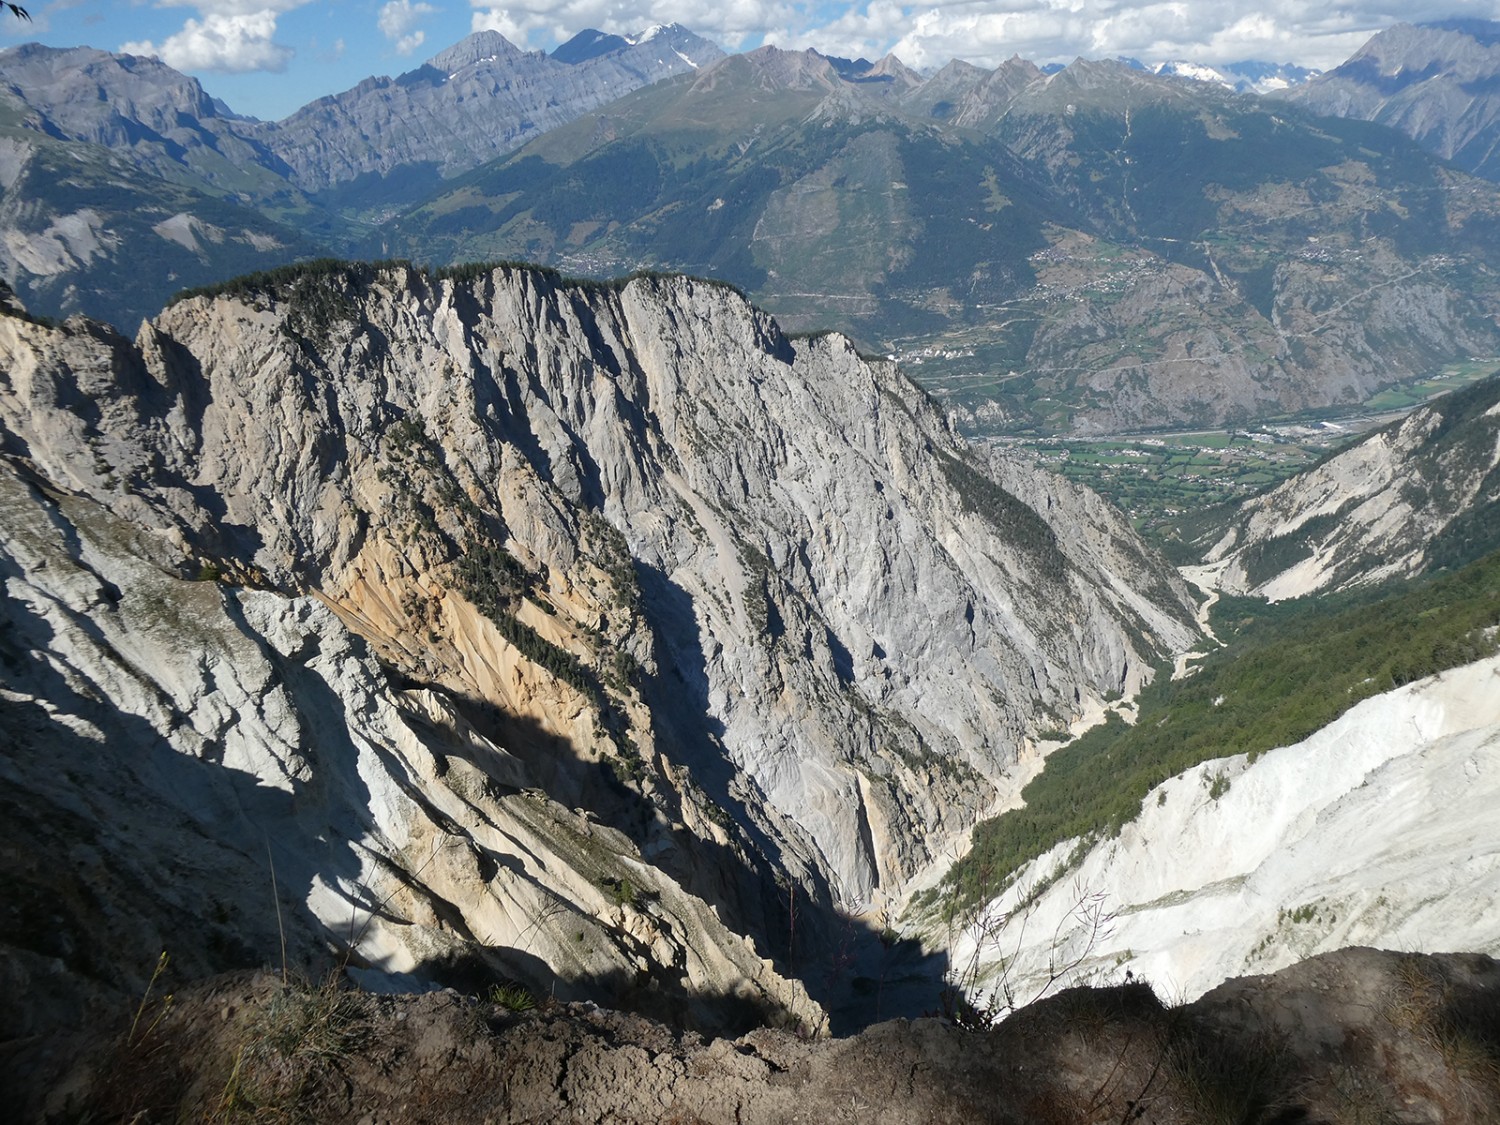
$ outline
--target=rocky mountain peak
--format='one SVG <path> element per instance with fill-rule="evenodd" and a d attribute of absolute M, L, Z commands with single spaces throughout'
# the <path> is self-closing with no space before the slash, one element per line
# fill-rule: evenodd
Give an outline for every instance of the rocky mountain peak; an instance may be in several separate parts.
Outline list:
<path fill-rule="evenodd" d="M 558 46 L 551 54 L 552 59 L 571 64 L 575 64 L 600 55 L 630 47 L 632 39 L 590 28 L 578 32 L 566 42 Z"/>
<path fill-rule="evenodd" d="M 474 33 L 428 59 L 426 65 L 449 74 L 480 63 L 511 63 L 525 57 L 529 54 L 513 44 L 496 30 L 482 30 Z"/>
<path fill-rule="evenodd" d="M 1377 34 L 1347 62 L 1304 85 L 1285 92 L 1286 97 L 1319 113 L 1376 121 L 1397 128 L 1443 158 L 1489 179 L 1500 178 L 1500 164 L 1494 157 L 1500 124 L 1500 100 L 1495 93 L 1500 67 L 1500 43 L 1494 22 L 1457 20 L 1425 24 L 1397 24 Z"/>
<path fill-rule="evenodd" d="M 835 65 L 825 56 L 810 48 L 800 51 L 791 51 L 768 44 L 725 60 L 699 78 L 698 84 L 713 84 L 742 72 L 760 89 L 831 90 L 841 84 L 841 77 Z"/>
<path fill-rule="evenodd" d="M 0 50 L 0 75 L 9 88 L 45 119 L 45 130 L 61 136 L 108 146 L 125 147 L 139 140 L 142 130 L 164 137 L 179 130 L 181 114 L 207 121 L 220 116 L 220 108 L 195 79 L 179 73 L 154 58 L 114 54 L 90 48 L 49 48 L 36 43 Z"/>

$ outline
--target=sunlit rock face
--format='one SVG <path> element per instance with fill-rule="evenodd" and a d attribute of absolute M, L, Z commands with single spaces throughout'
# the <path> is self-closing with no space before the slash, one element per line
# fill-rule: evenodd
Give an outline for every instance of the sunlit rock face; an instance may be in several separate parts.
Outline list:
<path fill-rule="evenodd" d="M 789 974 L 821 956 L 837 911 L 879 908 L 998 797 L 1035 732 L 1065 723 L 1108 693 L 1134 691 L 1154 660 L 1191 642 L 1194 631 L 1184 590 L 1109 507 L 1073 486 L 967 450 L 894 366 L 865 362 L 842 337 L 793 341 L 730 289 L 684 279 L 639 279 L 617 287 L 567 287 L 550 274 L 505 268 L 440 279 L 406 267 L 313 269 L 174 305 L 128 340 L 96 324 L 35 324 L 12 306 L 0 320 L 5 708 L 11 718 L 5 829 L 39 922 L 15 940 L 11 971 L 84 1004 L 91 988 L 140 985 L 162 947 L 196 971 L 236 963 L 327 958 L 415 976 L 482 971 L 570 995 L 692 1005 L 705 1025 L 750 1011 L 816 1027 L 819 1009 Z"/>

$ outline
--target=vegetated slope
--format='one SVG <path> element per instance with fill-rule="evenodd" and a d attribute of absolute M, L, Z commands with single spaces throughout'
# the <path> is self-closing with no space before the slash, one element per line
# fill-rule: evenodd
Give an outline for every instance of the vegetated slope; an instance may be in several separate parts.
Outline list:
<path fill-rule="evenodd" d="M 1227 530 L 1204 556 L 1215 585 L 1228 592 L 1251 593 L 1274 599 L 1378 583 L 1387 579 L 1459 566 L 1500 547 L 1500 378 L 1493 378 L 1446 396 L 1338 452 L 1273 489 L 1240 505 Z"/>
<path fill-rule="evenodd" d="M 1108 693 L 1136 691 L 1152 664 L 1194 637 L 1185 589 L 1098 497 L 965 448 L 893 365 L 865 363 L 841 337 L 795 341 L 724 286 L 647 277 L 618 286 L 570 286 L 548 272 L 501 266 L 435 277 L 409 267 L 324 264 L 257 277 L 174 304 L 131 341 L 88 321 L 49 328 L 8 309 L 0 320 L 0 411 L 7 475 L 4 696 L 17 751 L 7 761 L 6 845 L 22 891 L 8 969 L 37 1000 L 140 985 L 158 948 L 191 947 L 187 971 L 275 959 L 272 878 L 296 962 L 328 947 L 383 970 L 499 976 L 623 1004 L 696 1002 L 695 1019 L 724 1022 L 773 1008 L 814 1024 L 818 1014 L 786 974 L 804 975 L 823 998 L 841 984 L 825 968 L 858 927 L 833 912 L 878 907 L 992 801 L 1035 731 L 1064 723 Z"/>
<path fill-rule="evenodd" d="M 1159 678 L 1140 696 L 1138 720 L 1129 725 L 1115 718 L 1051 754 L 1042 773 L 1023 789 L 1024 806 L 981 824 L 974 831 L 972 849 L 950 872 L 945 890 L 947 913 L 964 913 L 997 896 L 1031 861 L 1062 844 L 1079 849 L 1061 867 L 1068 871 L 1096 841 L 1109 841 L 1151 805 L 1147 795 L 1164 782 L 1207 761 L 1243 754 L 1250 758 L 1312 737 L 1361 700 L 1494 653 L 1500 614 L 1500 553 L 1408 590 L 1293 603 L 1268 609 L 1256 599 L 1225 599 L 1215 607 L 1220 637 L 1234 634 L 1225 646 L 1208 653 L 1187 678 Z"/>
<path fill-rule="evenodd" d="M 1491 180 L 1500 179 L 1500 96 L 1496 90 L 1500 71 L 1500 24 L 1487 20 L 1457 19 L 1417 24 L 1397 24 L 1378 33 L 1346 63 L 1279 96 L 1322 114 L 1375 121 L 1400 130 L 1439 156 L 1468 171 Z"/>
<path fill-rule="evenodd" d="M 1239 420 L 1362 401 L 1396 373 L 1428 370 L 1442 358 L 1484 354 L 1495 344 L 1485 311 L 1493 307 L 1496 198 L 1487 186 L 1457 176 L 1400 136 L 1359 123 L 1321 121 L 1215 88 L 1160 79 L 1115 63 L 1078 62 L 1043 82 L 1030 83 L 984 122 L 1021 160 L 1045 170 L 1048 186 L 1075 209 L 1091 239 L 1058 240 L 1037 273 L 1048 301 L 1027 346 L 1029 380 L 1001 386 L 1003 406 L 1009 394 L 1050 395 L 1068 405 L 1075 429 Z"/>
<path fill-rule="evenodd" d="M 810 51 L 795 53 L 766 47 L 617 102 L 607 110 L 547 135 L 507 161 L 472 173 L 441 197 L 381 229 L 380 250 L 439 262 L 500 255 L 553 262 L 568 269 L 608 273 L 644 267 L 680 269 L 730 280 L 771 301 L 791 327 L 863 329 L 890 320 L 886 332 L 913 331 L 943 320 L 929 309 L 933 287 L 961 286 L 971 301 L 1000 303 L 1031 287 L 1030 254 L 1045 245 L 1041 228 L 1057 215 L 999 146 L 955 146 L 938 125 L 912 121 L 894 105 L 908 86 L 845 78 L 834 61 Z"/>
<path fill-rule="evenodd" d="M 1157 77 L 1119 64 L 1079 62 L 1050 77 L 1016 59 L 989 74 L 950 67 L 918 87 L 848 82 L 830 59 L 764 48 L 623 100 L 473 174 L 381 231 L 376 250 L 439 262 L 488 255 L 534 257 L 587 273 L 662 265 L 731 279 L 798 325 L 838 327 L 886 351 L 919 341 L 953 353 L 921 371 L 936 391 L 972 411 L 980 428 L 1096 431 L 1178 423 L 1216 424 L 1363 401 L 1380 387 L 1453 358 L 1495 352 L 1496 189 L 1447 168 L 1397 133 L 1358 122 L 1331 122 L 1205 85 Z"/>

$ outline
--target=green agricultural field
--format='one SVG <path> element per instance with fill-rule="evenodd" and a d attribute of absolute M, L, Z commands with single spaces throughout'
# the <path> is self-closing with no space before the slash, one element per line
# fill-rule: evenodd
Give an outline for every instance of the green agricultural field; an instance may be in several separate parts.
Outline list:
<path fill-rule="evenodd" d="M 1435 396 L 1451 392 L 1500 372 L 1500 357 L 1474 359 L 1449 365 L 1440 372 L 1420 381 L 1392 388 L 1377 395 L 1365 405 L 1369 411 L 1394 411 L 1405 410 L 1422 404 Z"/>
<path fill-rule="evenodd" d="M 1181 516 L 1236 501 L 1289 477 L 1325 453 L 1333 438 L 1311 433 L 1305 436 L 1257 440 L 1244 433 L 1219 431 L 1158 437 L 1089 441 L 1042 440 L 1012 443 L 1011 447 L 1029 451 L 1049 469 L 1100 492 L 1124 511 L 1140 531 L 1160 543 L 1174 540 Z"/>

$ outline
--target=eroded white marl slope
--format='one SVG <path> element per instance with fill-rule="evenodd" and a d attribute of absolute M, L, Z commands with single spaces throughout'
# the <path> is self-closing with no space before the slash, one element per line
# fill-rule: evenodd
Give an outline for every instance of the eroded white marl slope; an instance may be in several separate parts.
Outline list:
<path fill-rule="evenodd" d="M 1079 866 L 1046 891 L 1031 910 L 999 925 L 1025 892 L 1073 850 L 1070 841 L 1029 866 L 1012 890 L 991 905 L 986 918 L 994 939 L 980 939 L 978 926 L 957 937 L 953 965 L 971 965 L 978 944 L 988 988 L 1001 980 L 1000 957 L 1017 957 L 1009 979 L 1023 998 L 1045 981 L 1049 959 L 1066 964 L 1082 956 L 1077 975 L 1111 977 L 1130 971 L 1172 996 L 1196 997 L 1231 976 L 1275 970 L 1310 955 L 1357 944 L 1423 951 L 1500 951 L 1500 843 L 1495 810 L 1500 807 L 1500 658 L 1491 658 L 1370 698 L 1300 744 L 1269 751 L 1252 763 L 1241 756 L 1204 763 L 1164 783 L 1145 798 L 1139 819 L 1089 851 Z M 1090 950 L 1076 905 L 1096 894 L 1108 923 Z"/>

